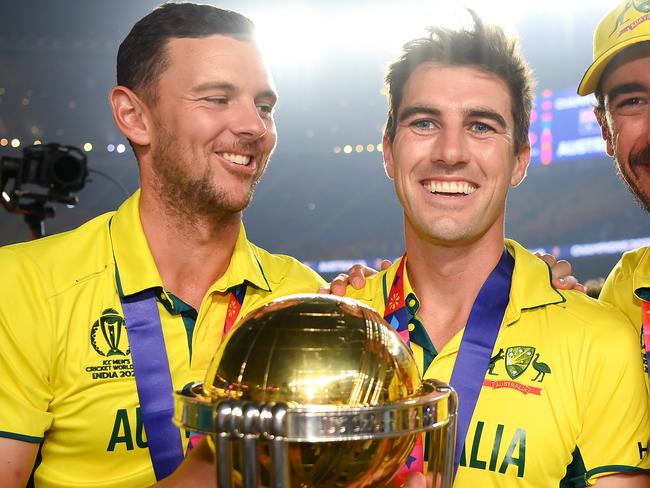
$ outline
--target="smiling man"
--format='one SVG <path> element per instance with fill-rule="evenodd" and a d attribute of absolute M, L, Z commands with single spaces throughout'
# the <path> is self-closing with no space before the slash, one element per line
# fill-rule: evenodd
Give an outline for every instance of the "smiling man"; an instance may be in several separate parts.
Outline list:
<path fill-rule="evenodd" d="M 242 210 L 248 205 L 277 141 L 273 115 L 277 97 L 273 82 L 253 38 L 254 24 L 239 14 L 205 5 L 166 4 L 137 22 L 120 47 L 117 60 L 117 85 L 109 94 L 115 122 L 131 143 L 139 165 L 141 188 L 116 211 L 96 218 L 71 232 L 0 249 L 0 323 L 0 412 L 0 463 L 3 486 L 24 486 L 35 466 L 34 484 L 45 487 L 71 487 L 148 486 L 168 476 L 181 463 L 189 441 L 172 423 L 172 392 L 193 381 L 201 381 L 223 334 L 248 311 L 273 298 L 296 292 L 316 291 L 322 282 L 316 274 L 290 257 L 270 254 L 248 242 L 242 223 Z M 213 477 L 214 469 L 208 465 L 207 473 Z"/>
<path fill-rule="evenodd" d="M 425 377 L 449 381 L 459 392 L 458 438 L 456 487 L 584 486 L 596 482 L 597 486 L 635 487 L 648 485 L 644 470 L 650 466 L 646 445 L 650 429 L 645 380 L 638 350 L 638 336 L 622 314 L 575 291 L 559 292 L 552 288 L 547 266 L 512 240 L 504 239 L 506 193 L 524 179 L 530 155 L 528 132 L 533 93 L 530 71 L 514 45 L 499 28 L 486 26 L 472 13 L 474 28 L 467 30 L 431 29 L 428 37 L 410 41 L 388 71 L 389 112 L 384 139 L 385 168 L 404 210 L 405 255 L 390 268 L 368 279 L 364 290 L 348 289 L 348 294 L 376 308 L 409 343 Z M 421 441 L 415 448 L 400 477 L 411 471 L 422 471 L 426 457 Z M 409 474 L 409 483 L 417 486 L 419 475 Z"/>
<path fill-rule="evenodd" d="M 595 111 L 606 145 L 607 154 L 615 159 L 617 171 L 632 193 L 643 208 L 650 212 L 650 1 L 624 1 L 613 9 L 599 24 L 594 35 L 594 61 L 587 70 L 578 88 L 580 96 L 595 93 L 597 100 Z M 612 304 L 622 310 L 636 327 L 639 335 L 646 373 L 648 372 L 648 357 L 647 348 L 650 342 L 650 248 L 646 247 L 626 253 L 612 271 L 604 284 L 600 299 Z M 648 450 L 647 442 L 643 447 Z"/>

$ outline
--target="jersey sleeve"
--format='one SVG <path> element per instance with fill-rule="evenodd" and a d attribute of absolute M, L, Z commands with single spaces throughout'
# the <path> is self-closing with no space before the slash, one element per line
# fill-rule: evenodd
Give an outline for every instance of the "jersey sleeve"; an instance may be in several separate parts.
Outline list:
<path fill-rule="evenodd" d="M 605 324 L 594 325 L 594 338 L 583 343 L 582 377 L 577 390 L 581 416 L 581 427 L 577 441 L 580 456 L 584 465 L 586 480 L 590 483 L 600 476 L 616 473 L 638 473 L 650 468 L 650 457 L 648 453 L 648 441 L 650 437 L 650 416 L 646 379 L 639 350 L 639 340 L 632 326 L 617 312 L 603 316 Z"/>
<path fill-rule="evenodd" d="M 50 383 L 50 342 L 52 338 L 52 328 L 50 306 L 43 288 L 43 281 L 37 268 L 30 262 L 11 249 L 0 249 L 0 342 L 2 349 L 0 358 L 0 436 L 30 442 L 41 442 L 52 421 L 52 416 L 48 411 L 48 406 L 52 398 Z"/>
<path fill-rule="evenodd" d="M 633 324 L 639 325 L 641 320 L 641 300 L 634 294 L 633 276 L 629 261 L 634 256 L 630 255 L 625 255 L 615 266 L 610 273 L 605 282 L 598 299 L 612 305 L 624 313 Z"/>

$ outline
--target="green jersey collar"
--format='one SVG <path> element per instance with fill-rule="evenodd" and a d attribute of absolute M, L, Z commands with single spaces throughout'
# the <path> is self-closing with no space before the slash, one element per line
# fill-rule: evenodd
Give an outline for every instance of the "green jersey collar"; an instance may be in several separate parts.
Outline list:
<path fill-rule="evenodd" d="M 151 288 L 163 288 L 163 284 L 145 235 L 139 215 L 140 195 L 139 189 L 120 206 L 109 222 L 112 249 L 116 267 L 119 271 L 116 275 L 118 290 L 121 296 L 126 296 Z M 271 288 L 267 280 L 260 261 L 256 255 L 254 247 L 247 239 L 244 227 L 242 225 L 235 245 L 229 266 L 224 275 L 220 278 L 210 287 L 209 292 L 224 292 L 233 287 L 246 282 L 260 289 L 271 292 Z"/>

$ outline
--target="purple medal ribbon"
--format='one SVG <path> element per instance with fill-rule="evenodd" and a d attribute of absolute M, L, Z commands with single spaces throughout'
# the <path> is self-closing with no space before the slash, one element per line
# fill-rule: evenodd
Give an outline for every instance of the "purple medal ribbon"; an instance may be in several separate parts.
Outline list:
<path fill-rule="evenodd" d="M 457 428 L 457 441 L 454 462 L 454 476 L 457 472 L 471 419 L 479 396 L 509 299 L 512 275 L 514 268 L 514 259 L 505 249 L 499 262 L 481 288 L 470 313 L 459 349 L 450 381 L 450 385 L 458 392 L 459 402 Z"/>
<path fill-rule="evenodd" d="M 454 477 L 458 469 L 471 419 L 479 396 L 509 299 L 514 263 L 514 259 L 505 249 L 498 263 L 482 286 L 472 307 L 461 342 L 450 381 L 450 385 L 458 392 L 459 402 L 457 421 L 457 440 L 454 461 Z M 405 303 L 404 292 L 404 266 L 405 260 L 403 256 L 386 301 L 385 318 L 396 330 L 409 345 L 408 324 L 410 316 Z"/>
<path fill-rule="evenodd" d="M 180 431 L 172 422 L 174 410 L 172 382 L 155 292 L 152 288 L 121 299 L 129 341 L 136 383 L 147 441 L 156 478 L 160 480 L 170 475 L 182 461 L 184 456 Z"/>

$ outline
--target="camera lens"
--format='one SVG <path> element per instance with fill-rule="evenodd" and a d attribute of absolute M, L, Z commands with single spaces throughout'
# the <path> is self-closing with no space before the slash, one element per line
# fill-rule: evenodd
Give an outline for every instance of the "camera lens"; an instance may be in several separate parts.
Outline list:
<path fill-rule="evenodd" d="M 68 155 L 64 155 L 53 161 L 51 169 L 52 175 L 52 179 L 55 185 L 66 187 L 79 185 L 81 179 L 83 174 L 84 170 L 80 160 Z"/>

